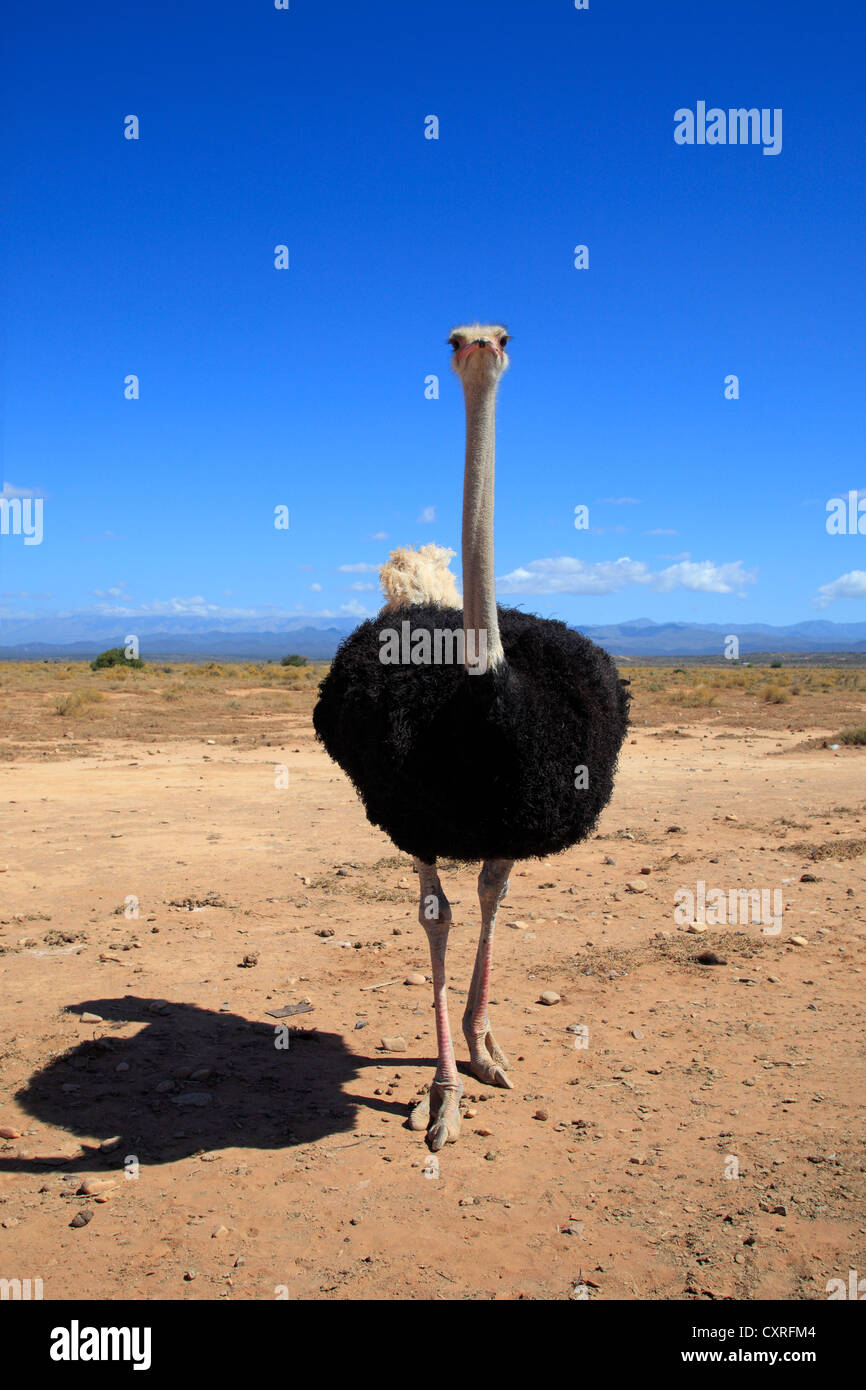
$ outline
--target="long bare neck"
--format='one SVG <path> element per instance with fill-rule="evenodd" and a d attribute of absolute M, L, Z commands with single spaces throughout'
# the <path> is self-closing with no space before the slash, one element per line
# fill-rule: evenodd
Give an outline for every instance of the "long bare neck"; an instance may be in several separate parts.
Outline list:
<path fill-rule="evenodd" d="M 494 667 L 503 660 L 496 605 L 494 574 L 494 531 L 495 415 L 496 384 L 465 382 L 466 420 L 466 447 L 462 535 L 463 594 L 464 627 L 467 649 L 470 642 L 469 633 L 474 632 L 475 652 L 479 650 L 479 634 L 485 634 L 487 667 Z"/>

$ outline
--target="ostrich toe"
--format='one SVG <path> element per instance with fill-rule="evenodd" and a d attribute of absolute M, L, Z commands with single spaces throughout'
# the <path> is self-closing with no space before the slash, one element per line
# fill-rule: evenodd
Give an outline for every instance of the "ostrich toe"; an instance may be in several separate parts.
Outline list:
<path fill-rule="evenodd" d="M 461 1121 L 459 1106 L 463 1091 L 462 1083 L 444 1084 L 434 1080 L 429 1093 L 413 1107 L 408 1120 L 409 1128 L 416 1131 L 426 1129 L 428 1146 L 434 1153 L 450 1142 L 455 1142 L 459 1136 Z"/>
<path fill-rule="evenodd" d="M 497 1043 L 489 1026 L 484 1034 L 477 1036 L 467 1035 L 470 1053 L 470 1069 L 477 1078 L 489 1084 L 508 1089 L 514 1089 L 506 1073 L 509 1067 L 508 1060 Z"/>

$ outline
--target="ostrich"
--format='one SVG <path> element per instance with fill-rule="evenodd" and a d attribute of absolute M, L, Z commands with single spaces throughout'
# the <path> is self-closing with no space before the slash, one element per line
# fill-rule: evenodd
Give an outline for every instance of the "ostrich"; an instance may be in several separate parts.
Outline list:
<path fill-rule="evenodd" d="M 410 1128 L 427 1131 L 427 1143 L 434 1152 L 459 1137 L 462 1087 L 456 1064 L 447 1009 L 445 959 L 452 912 L 437 871 L 437 860 L 482 861 L 478 884 L 482 926 L 463 1022 L 472 1073 L 484 1083 L 509 1088 L 508 1061 L 493 1035 L 488 1016 L 494 925 L 514 861 L 557 853 L 587 837 L 611 794 L 615 767 L 628 722 L 628 699 L 610 655 L 564 624 L 495 604 L 493 536 L 495 406 L 498 383 L 508 365 L 506 329 L 477 323 L 453 329 L 448 340 L 466 399 L 466 443 L 462 532 L 463 610 L 448 563 L 454 552 L 433 546 L 394 551 L 381 573 L 387 604 L 377 618 L 364 622 L 344 640 L 322 685 L 313 720 L 318 738 L 353 782 L 370 820 L 414 859 L 420 883 L 419 921 L 429 937 L 439 1063 L 429 1093 L 410 1113 Z M 460 660 L 425 661 L 417 634 L 445 634 Z M 412 637 L 409 660 L 385 661 L 385 642 L 402 629 Z"/>

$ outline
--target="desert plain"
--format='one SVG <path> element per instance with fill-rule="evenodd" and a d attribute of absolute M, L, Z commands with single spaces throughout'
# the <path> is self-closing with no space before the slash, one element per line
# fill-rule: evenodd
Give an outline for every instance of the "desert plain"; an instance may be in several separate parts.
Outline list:
<path fill-rule="evenodd" d="M 866 855 L 866 669 L 622 665 L 632 684 L 632 722 L 613 797 L 592 839 L 556 858 L 517 864 L 497 923 L 491 1022 L 509 1058 L 513 1090 L 489 1089 L 466 1072 L 462 1137 L 434 1157 L 405 1119 L 435 1071 L 435 1038 L 429 965 L 412 862 L 367 821 L 351 786 L 315 740 L 310 718 L 322 665 L 149 664 L 141 671 L 56 662 L 0 664 L 0 1280 L 40 1280 L 44 1299 L 463 1299 L 819 1300 L 866 1273 L 864 866 Z M 466 1058 L 460 1026 L 479 925 L 475 864 L 441 869 L 454 912 L 448 959 L 451 1020 L 459 1062 Z M 742 900 L 755 888 L 783 908 L 778 921 L 694 921 L 677 905 L 702 885 Z"/>

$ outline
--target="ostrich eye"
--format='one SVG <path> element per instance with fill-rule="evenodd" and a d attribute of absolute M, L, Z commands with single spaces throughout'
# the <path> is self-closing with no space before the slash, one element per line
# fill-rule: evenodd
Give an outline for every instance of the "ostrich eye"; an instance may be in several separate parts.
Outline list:
<path fill-rule="evenodd" d="M 510 339 L 510 335 L 504 334 L 499 339 L 499 347 L 504 350 L 507 344 Z"/>
<path fill-rule="evenodd" d="M 448 341 L 450 345 L 455 351 L 461 346 L 460 339 L 455 337 L 451 337 Z"/>

